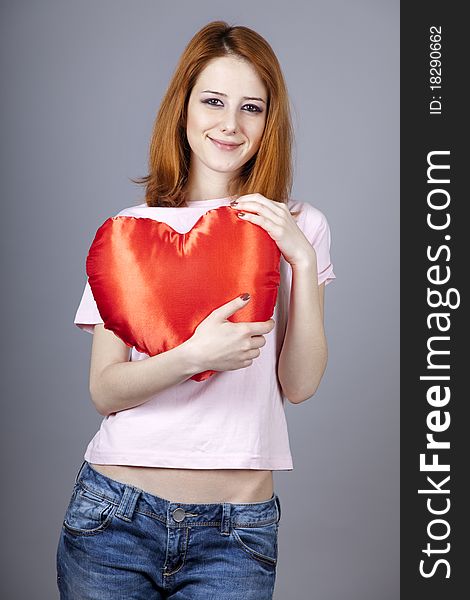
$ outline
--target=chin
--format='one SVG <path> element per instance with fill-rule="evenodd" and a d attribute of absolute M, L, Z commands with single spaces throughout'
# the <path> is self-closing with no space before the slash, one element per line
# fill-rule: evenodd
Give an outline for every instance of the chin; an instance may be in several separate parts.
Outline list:
<path fill-rule="evenodd" d="M 221 167 L 213 166 L 208 167 L 213 171 L 220 173 L 232 174 L 236 172 L 240 167 L 238 166 L 232 168 L 228 168 L 225 166 L 219 166 Z"/>
<path fill-rule="evenodd" d="M 219 172 L 233 172 L 241 168 L 245 161 L 238 160 L 232 163 L 226 160 L 225 161 L 221 159 L 220 161 L 214 160 L 213 155 L 209 158 L 207 156 L 205 160 L 201 160 L 205 165 L 209 169 Z"/>

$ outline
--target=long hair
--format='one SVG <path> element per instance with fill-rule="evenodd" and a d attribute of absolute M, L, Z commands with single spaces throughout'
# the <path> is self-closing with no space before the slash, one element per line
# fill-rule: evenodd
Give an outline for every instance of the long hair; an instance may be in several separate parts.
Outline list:
<path fill-rule="evenodd" d="M 187 104 L 193 87 L 198 77 L 209 61 L 217 57 L 231 56 L 244 59 L 252 65 L 268 91 L 267 113 L 264 131 L 258 151 L 242 168 L 240 174 L 229 182 L 228 197 L 254 193 L 259 193 L 276 202 L 287 202 L 292 186 L 292 150 L 293 132 L 287 90 L 281 68 L 272 48 L 263 37 L 251 29 L 243 26 L 231 26 L 223 21 L 213 21 L 202 28 L 191 40 L 181 56 L 160 106 L 153 128 L 149 147 L 148 176 L 130 180 L 140 185 L 145 185 L 145 198 L 148 206 L 186 206 L 187 197 L 184 188 L 188 178 L 190 161 L 190 148 L 186 134 Z"/>

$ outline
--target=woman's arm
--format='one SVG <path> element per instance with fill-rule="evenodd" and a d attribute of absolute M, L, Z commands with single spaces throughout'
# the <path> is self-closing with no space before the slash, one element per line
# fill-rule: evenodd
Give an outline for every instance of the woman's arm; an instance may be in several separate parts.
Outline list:
<path fill-rule="evenodd" d="M 91 357 L 90 378 L 89 388 L 93 403 L 100 414 L 104 416 L 140 405 L 161 391 L 184 381 L 193 375 L 207 370 L 224 371 L 249 367 L 260 354 L 260 348 L 266 344 L 264 336 L 274 328 L 274 319 L 258 322 L 232 322 L 227 319 L 237 311 L 245 307 L 249 299 L 239 296 L 216 308 L 198 325 L 190 338 L 173 349 L 139 361 L 129 361 L 129 347 L 111 331 L 104 328 L 103 323 L 95 325 Z"/>
<path fill-rule="evenodd" d="M 325 284 L 317 285 L 317 269 L 316 260 L 301 266 L 294 266 L 292 270 L 292 283 L 286 332 L 282 348 L 279 356 L 277 373 L 284 394 L 291 403 L 300 403 L 311 397 L 316 391 L 326 368 L 328 357 L 328 350 L 323 321 L 324 290 Z"/>
<path fill-rule="evenodd" d="M 197 362 L 196 355 L 188 341 L 170 350 L 144 360 L 128 362 L 130 348 L 111 331 L 104 328 L 104 324 L 96 324 L 94 330 L 91 358 L 89 388 L 92 400 L 98 412 L 104 416 L 126 409 L 134 407 L 146 402 L 150 397 L 166 388 L 184 381 L 200 371 L 200 366 Z"/>
<path fill-rule="evenodd" d="M 232 208 L 243 211 L 238 216 L 264 228 L 276 243 L 292 270 L 292 284 L 287 326 L 284 340 L 277 364 L 277 375 L 285 396 L 293 403 L 303 402 L 315 393 L 326 367 L 327 361 L 327 346 L 323 322 L 324 283 L 318 285 L 316 252 L 291 215 L 286 204 L 272 201 L 260 194 L 248 194 L 231 203 Z"/>

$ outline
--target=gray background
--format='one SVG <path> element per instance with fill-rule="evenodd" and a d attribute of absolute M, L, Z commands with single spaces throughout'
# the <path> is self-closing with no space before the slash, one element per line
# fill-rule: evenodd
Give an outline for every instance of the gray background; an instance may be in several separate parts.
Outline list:
<path fill-rule="evenodd" d="M 2 597 L 56 599 L 55 552 L 63 516 L 86 445 L 99 427 L 100 419 L 87 393 L 91 337 L 72 325 L 85 280 L 85 257 L 97 227 L 108 217 L 127 206 L 143 202 L 143 190 L 127 179 L 145 174 L 149 138 L 156 111 L 182 49 L 198 29 L 211 20 L 222 19 L 254 28 L 270 42 L 282 65 L 290 93 L 296 132 L 294 198 L 312 203 L 326 214 L 332 231 L 332 256 L 337 280 L 326 287 L 326 329 L 329 342 L 329 364 L 316 396 L 298 406 L 286 406 L 295 471 L 275 473 L 275 485 L 283 506 L 275 599 L 350 600 L 395 600 L 399 595 L 399 0 L 253 2 L 61 1 L 8 1 L 1 4 L 2 124 L 2 174 L 3 358 L 2 507 L 3 522 Z"/>

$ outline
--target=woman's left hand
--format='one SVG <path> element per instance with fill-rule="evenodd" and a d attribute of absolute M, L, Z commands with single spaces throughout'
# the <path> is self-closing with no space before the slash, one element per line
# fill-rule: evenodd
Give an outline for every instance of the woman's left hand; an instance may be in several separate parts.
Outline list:
<path fill-rule="evenodd" d="M 277 245 L 284 258 L 293 268 L 308 265 L 316 264 L 316 254 L 314 249 L 292 217 L 286 204 L 270 200 L 258 193 L 240 196 L 237 200 L 237 204 L 229 206 L 238 211 L 244 212 L 244 216 L 239 216 L 240 219 L 249 221 L 264 228 Z"/>

